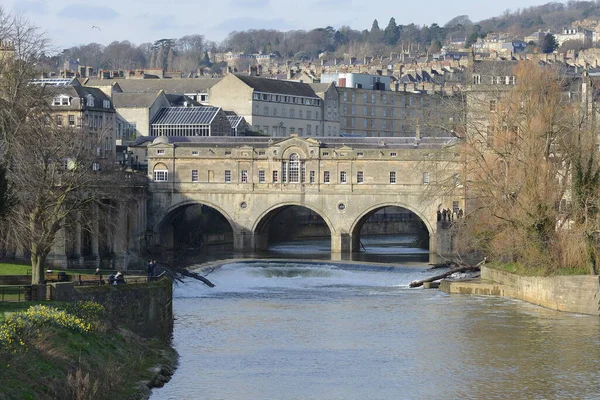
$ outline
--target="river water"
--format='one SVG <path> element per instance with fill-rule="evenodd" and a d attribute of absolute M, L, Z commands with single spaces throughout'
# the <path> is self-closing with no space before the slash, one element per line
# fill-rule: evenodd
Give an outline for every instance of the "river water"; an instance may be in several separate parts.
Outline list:
<path fill-rule="evenodd" d="M 151 399 L 222 399 L 226 400 L 273 399 L 466 399 L 600 399 L 600 318 L 556 312 L 518 301 L 503 298 L 447 295 L 437 290 L 408 289 L 409 282 L 427 277 L 426 254 L 418 250 L 396 249 L 396 261 L 390 261 L 394 251 L 385 242 L 364 244 L 377 259 L 376 252 L 390 262 L 383 265 L 298 260 L 286 262 L 262 260 L 226 264 L 207 275 L 217 286 L 211 289 L 196 280 L 175 286 L 174 312 L 176 317 L 173 344 L 180 356 L 180 365 L 166 387 L 154 390 Z M 275 249 L 273 256 L 312 254 L 321 253 L 319 246 L 306 248 L 288 244 Z"/>

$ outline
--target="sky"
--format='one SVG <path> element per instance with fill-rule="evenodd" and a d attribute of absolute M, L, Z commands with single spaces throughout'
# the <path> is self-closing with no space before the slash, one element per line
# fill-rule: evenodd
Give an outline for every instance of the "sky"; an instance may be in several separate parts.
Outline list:
<path fill-rule="evenodd" d="M 373 2 L 362 0 L 223 0 L 212 1 L 192 0 L 128 0 L 105 2 L 86 0 L 0 0 L 0 7 L 13 14 L 20 14 L 48 35 L 57 50 L 94 42 L 105 46 L 114 41 L 128 40 L 136 45 L 164 38 L 178 38 L 191 34 L 201 34 L 208 40 L 220 42 L 231 32 L 251 29 L 306 30 L 329 26 L 336 28 L 346 25 L 357 30 L 369 29 L 376 18 L 382 30 L 386 27 L 391 17 L 395 18 L 397 24 L 429 25 L 433 23 L 443 25 L 455 16 L 468 15 L 473 22 L 500 15 L 507 9 L 512 11 L 529 6 L 545 4 L 550 0 L 505 0 L 501 2 L 480 0 L 462 0 L 456 1 L 440 0 L 418 1 L 380 0 Z"/>

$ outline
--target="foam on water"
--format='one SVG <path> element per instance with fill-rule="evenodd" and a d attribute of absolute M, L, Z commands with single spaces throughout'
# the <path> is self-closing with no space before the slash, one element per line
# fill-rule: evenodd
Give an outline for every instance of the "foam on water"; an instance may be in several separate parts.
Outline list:
<path fill-rule="evenodd" d="M 177 285 L 175 289 L 175 297 L 203 297 L 223 293 L 266 292 L 279 289 L 314 290 L 337 287 L 405 288 L 411 282 L 425 277 L 424 268 L 390 267 L 382 267 L 362 265 L 336 265 L 324 263 L 278 262 L 268 262 L 245 262 L 226 264 L 210 273 L 207 278 L 215 284 L 215 288 L 209 288 L 201 282 L 191 279 Z"/>

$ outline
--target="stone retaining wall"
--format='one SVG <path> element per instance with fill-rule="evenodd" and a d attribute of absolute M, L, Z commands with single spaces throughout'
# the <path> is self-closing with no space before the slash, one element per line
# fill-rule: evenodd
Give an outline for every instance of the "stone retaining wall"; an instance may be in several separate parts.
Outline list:
<path fill-rule="evenodd" d="M 589 275 L 541 277 L 520 276 L 511 273 L 482 266 L 481 271 L 481 279 L 496 282 L 505 286 L 504 295 L 522 300 L 551 309 L 568 312 L 592 315 L 600 315 L 600 277 Z"/>
<path fill-rule="evenodd" d="M 73 282 L 53 283 L 49 285 L 52 299 L 58 301 L 93 301 L 103 305 L 109 318 L 117 325 L 125 327 L 143 337 L 157 337 L 167 341 L 171 338 L 173 327 L 172 290 L 172 280 L 164 278 L 147 284 L 133 284 L 92 286 L 76 286 Z"/>

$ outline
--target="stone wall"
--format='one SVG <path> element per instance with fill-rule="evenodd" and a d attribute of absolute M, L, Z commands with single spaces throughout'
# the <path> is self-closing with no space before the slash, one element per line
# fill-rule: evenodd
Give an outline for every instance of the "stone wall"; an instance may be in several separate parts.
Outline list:
<path fill-rule="evenodd" d="M 171 336 L 173 327 L 172 290 L 172 283 L 171 279 L 164 279 L 147 284 L 136 284 L 93 286 L 88 287 L 82 286 L 76 286 L 71 282 L 51 284 L 52 299 L 58 301 L 93 301 L 104 305 L 107 316 L 115 324 L 126 328 L 144 337 L 157 337 L 164 340 L 169 340 Z"/>
<path fill-rule="evenodd" d="M 540 277 L 521 276 L 483 266 L 481 270 L 481 279 L 492 281 L 506 286 L 504 292 L 506 296 L 522 300 L 551 309 L 568 312 L 592 315 L 600 315 L 600 277 L 591 275 Z"/>

